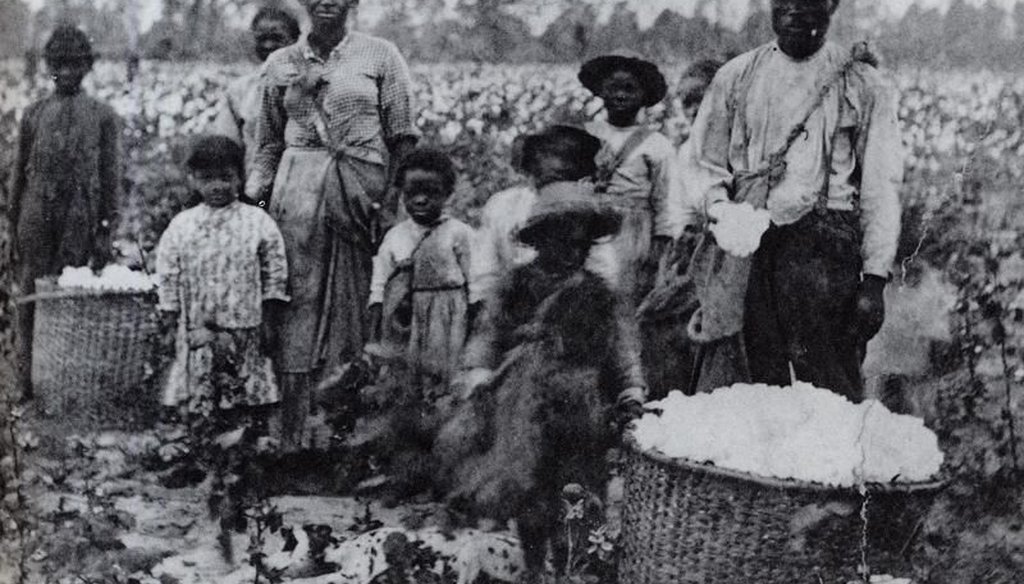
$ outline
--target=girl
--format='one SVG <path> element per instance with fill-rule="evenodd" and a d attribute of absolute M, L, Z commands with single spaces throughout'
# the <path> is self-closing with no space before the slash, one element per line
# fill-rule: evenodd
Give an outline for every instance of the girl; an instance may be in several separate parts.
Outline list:
<path fill-rule="evenodd" d="M 12 236 L 18 259 L 15 265 L 15 283 L 21 295 L 33 294 L 35 279 L 58 273 L 64 266 L 103 265 L 110 257 L 110 235 L 121 187 L 122 157 L 120 146 L 120 119 L 111 107 L 84 94 L 81 88 L 83 78 L 92 68 L 94 57 L 90 41 L 82 31 L 72 25 L 62 25 L 55 30 L 45 46 L 45 60 L 55 84 L 55 92 L 28 107 L 21 121 L 7 213 L 13 229 Z M 17 372 L 23 397 L 30 398 L 31 339 L 34 319 L 33 304 L 22 304 L 17 312 Z"/>
<path fill-rule="evenodd" d="M 594 203 L 592 188 L 584 183 L 563 183 L 551 186 L 518 232 L 518 240 L 538 251 L 534 261 L 515 268 L 504 278 L 465 351 L 465 371 L 458 382 L 466 401 L 442 430 L 435 449 L 443 483 L 452 488 L 453 499 L 463 499 L 497 519 L 515 518 L 533 583 L 541 571 L 547 542 L 558 532 L 561 488 L 577 482 L 599 493 L 606 478 L 604 456 L 616 438 L 608 414 L 616 400 L 624 410 L 636 411 L 644 393 L 639 364 L 629 346 L 635 342 L 620 306 L 622 302 L 601 277 L 584 267 L 594 240 L 615 234 L 620 225 L 619 215 Z"/>
<path fill-rule="evenodd" d="M 603 147 L 597 158 L 598 170 L 595 179 L 596 189 L 603 202 L 612 206 L 623 215 L 623 227 L 618 237 L 611 243 L 619 264 L 618 286 L 635 307 L 641 302 L 653 283 L 653 277 L 662 253 L 670 243 L 681 235 L 684 226 L 689 220 L 683 201 L 681 178 L 677 170 L 676 153 L 668 138 L 638 122 L 639 111 L 663 101 L 667 91 L 665 79 L 656 65 L 628 51 L 600 56 L 585 63 L 577 74 L 581 83 L 604 102 L 606 117 L 586 124 L 587 131 L 601 139 Z"/>
<path fill-rule="evenodd" d="M 409 154 L 397 169 L 396 183 L 403 193 L 405 209 L 410 217 L 388 231 L 375 258 L 369 298 L 372 327 L 377 339 L 403 344 L 408 365 L 416 375 L 426 375 L 446 384 L 457 365 L 466 338 L 469 319 L 468 287 L 470 276 L 470 249 L 474 229 L 460 221 L 443 214 L 444 205 L 454 190 L 456 175 L 452 161 L 441 151 L 420 147 Z M 396 299 L 388 304 L 389 310 L 384 314 L 385 297 Z M 404 272 L 408 277 L 396 277 Z"/>
<path fill-rule="evenodd" d="M 279 402 L 279 394 L 267 355 L 276 341 L 275 316 L 289 299 L 286 293 L 287 269 L 281 233 L 266 212 L 239 202 L 243 179 L 244 153 L 241 146 L 225 136 L 202 136 L 195 140 L 186 161 L 190 188 L 201 198 L 202 204 L 177 214 L 161 237 L 157 250 L 157 271 L 161 280 L 158 306 L 165 324 L 176 324 L 175 353 L 162 401 L 165 406 L 183 408 L 186 414 L 253 413 L 265 418 L 265 406 Z"/>

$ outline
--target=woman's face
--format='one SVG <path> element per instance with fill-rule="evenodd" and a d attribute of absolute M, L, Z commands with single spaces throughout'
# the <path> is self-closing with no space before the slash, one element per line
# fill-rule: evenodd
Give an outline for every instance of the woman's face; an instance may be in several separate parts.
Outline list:
<path fill-rule="evenodd" d="M 431 170 L 411 168 L 404 172 L 401 188 L 405 204 L 405 208 L 411 218 L 417 223 L 423 225 L 430 225 L 434 223 L 440 218 L 445 204 L 450 194 L 444 179 L 439 173 Z"/>
<path fill-rule="evenodd" d="M 772 27 L 777 36 L 780 49 L 789 56 L 795 59 L 804 59 L 816 53 L 825 43 L 825 37 L 830 24 L 832 11 L 833 0 L 771 0 L 771 9 Z"/>
<path fill-rule="evenodd" d="M 314 28 L 318 28 L 329 27 L 344 24 L 352 7 L 358 5 L 358 0 L 303 0 L 303 3 L 311 19 Z"/>
<path fill-rule="evenodd" d="M 293 35 L 288 24 L 276 18 L 264 18 L 256 23 L 253 28 L 256 55 L 261 62 L 265 61 L 270 54 L 279 49 L 294 43 L 297 39 Z"/>
<path fill-rule="evenodd" d="M 237 199 L 242 185 L 241 178 L 237 170 L 231 167 L 222 167 L 218 168 L 192 168 L 188 174 L 191 189 L 199 195 L 204 203 L 215 208 L 224 207 Z"/>

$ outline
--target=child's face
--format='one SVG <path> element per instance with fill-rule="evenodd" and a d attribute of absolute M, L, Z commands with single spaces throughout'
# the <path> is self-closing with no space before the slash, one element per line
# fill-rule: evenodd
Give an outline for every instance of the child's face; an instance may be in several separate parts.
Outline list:
<path fill-rule="evenodd" d="M 410 168 L 405 171 L 402 180 L 401 188 L 405 204 L 405 209 L 413 220 L 422 225 L 429 225 L 437 221 L 440 217 L 450 192 L 442 176 L 435 171 L 423 169 Z"/>
<path fill-rule="evenodd" d="M 188 174 L 190 187 L 195 192 L 199 194 L 203 202 L 212 207 L 218 208 L 226 206 L 237 199 L 242 185 L 241 177 L 235 168 L 228 167 L 221 168 L 195 168 L 190 170 Z"/>
<path fill-rule="evenodd" d="M 88 57 L 72 57 L 48 60 L 47 64 L 58 93 L 64 95 L 74 94 L 78 91 L 85 76 L 91 68 L 92 62 Z"/>
<path fill-rule="evenodd" d="M 680 80 L 679 89 L 684 115 L 689 122 L 693 122 L 708 86 L 704 79 L 696 76 L 687 76 Z"/>
<path fill-rule="evenodd" d="M 636 115 L 643 106 L 645 94 L 644 89 L 639 80 L 633 73 L 622 70 L 617 70 L 612 72 L 601 82 L 599 96 L 604 102 L 605 107 L 610 115 L 617 116 Z"/>
<path fill-rule="evenodd" d="M 292 36 L 288 25 L 279 19 L 271 18 L 263 18 L 256 23 L 253 30 L 256 55 L 262 63 L 270 54 L 279 49 L 294 43 L 296 39 Z"/>
<path fill-rule="evenodd" d="M 564 152 L 549 150 L 538 150 L 527 170 L 533 178 L 536 187 L 540 188 L 553 182 L 568 180 L 578 171 L 577 163 Z"/>
<path fill-rule="evenodd" d="M 554 273 L 571 273 L 583 267 L 589 254 L 592 242 L 586 226 L 578 222 L 565 220 L 552 222 L 549 228 L 537 236 L 534 246 L 537 252 L 537 261 L 546 271 Z"/>

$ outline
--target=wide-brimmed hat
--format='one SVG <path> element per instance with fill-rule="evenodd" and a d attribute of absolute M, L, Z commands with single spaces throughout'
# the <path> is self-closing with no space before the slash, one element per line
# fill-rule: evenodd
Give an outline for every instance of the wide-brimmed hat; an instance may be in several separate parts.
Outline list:
<path fill-rule="evenodd" d="M 79 28 L 70 24 L 62 24 L 55 28 L 44 48 L 44 56 L 48 59 L 90 59 L 94 58 L 93 48 L 88 36 Z"/>
<path fill-rule="evenodd" d="M 619 49 L 610 53 L 593 58 L 583 64 L 578 74 L 578 78 L 584 87 L 595 94 L 599 92 L 602 81 L 615 71 L 623 70 L 635 74 L 645 92 L 644 106 L 649 107 L 657 104 L 663 100 L 667 93 L 667 83 L 664 76 L 656 64 L 646 59 L 634 51 L 627 49 Z"/>
<path fill-rule="evenodd" d="M 541 150 L 553 150 L 567 153 L 571 155 L 572 159 L 592 170 L 583 174 L 592 174 L 596 169 L 595 157 L 602 147 L 601 140 L 577 125 L 557 124 L 548 127 L 538 133 L 524 135 L 513 146 L 513 164 L 520 170 L 527 170 L 537 152 Z"/>
<path fill-rule="evenodd" d="M 595 198 L 594 186 L 588 182 L 556 182 L 546 186 L 539 191 L 537 200 L 531 213 L 516 234 L 519 241 L 527 245 L 534 245 L 540 234 L 549 229 L 562 227 L 567 223 L 584 225 L 591 240 L 595 240 L 618 233 L 621 225 L 621 216 L 617 211 L 599 203 Z"/>

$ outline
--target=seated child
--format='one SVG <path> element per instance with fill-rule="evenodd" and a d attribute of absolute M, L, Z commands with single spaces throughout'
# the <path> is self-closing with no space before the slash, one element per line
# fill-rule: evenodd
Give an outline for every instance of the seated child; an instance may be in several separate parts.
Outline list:
<path fill-rule="evenodd" d="M 610 415 L 617 401 L 634 406 L 643 399 L 643 382 L 621 299 L 604 279 L 583 267 L 594 240 L 616 233 L 621 222 L 617 213 L 600 207 L 593 199 L 592 187 L 585 183 L 565 183 L 547 190 L 517 233 L 519 241 L 537 250 L 536 259 L 512 270 L 500 283 L 468 345 L 464 359 L 465 372 L 458 382 L 466 401 L 442 430 L 434 450 L 452 502 L 466 501 L 474 508 L 498 519 L 515 518 L 531 577 L 536 578 L 543 566 L 547 542 L 558 533 L 561 489 L 569 483 L 579 483 L 593 492 L 602 492 L 606 476 L 604 456 L 616 438 Z"/>
<path fill-rule="evenodd" d="M 274 221 L 263 210 L 239 202 L 243 181 L 244 152 L 241 146 L 225 136 L 202 136 L 195 139 L 186 161 L 189 186 L 203 202 L 175 216 L 161 237 L 157 250 L 157 271 L 161 281 L 158 307 L 166 324 L 176 325 L 173 360 L 162 399 L 163 406 L 181 408 L 184 415 L 216 413 L 221 420 L 252 414 L 264 419 L 266 406 L 277 403 L 280 397 L 268 356 L 275 342 L 273 316 L 289 298 L 286 292 L 287 268 L 282 237 Z"/>

